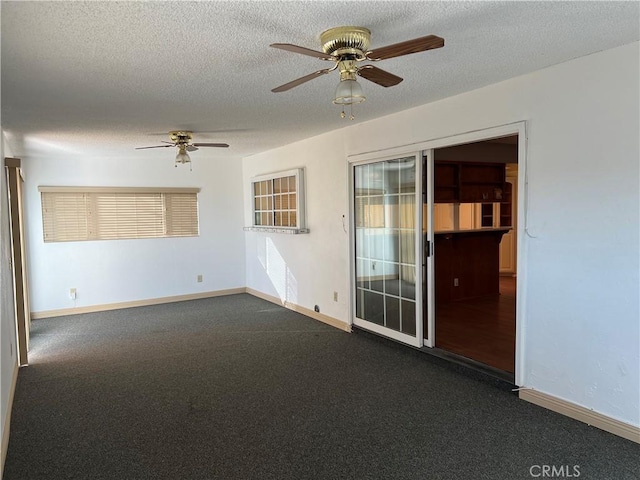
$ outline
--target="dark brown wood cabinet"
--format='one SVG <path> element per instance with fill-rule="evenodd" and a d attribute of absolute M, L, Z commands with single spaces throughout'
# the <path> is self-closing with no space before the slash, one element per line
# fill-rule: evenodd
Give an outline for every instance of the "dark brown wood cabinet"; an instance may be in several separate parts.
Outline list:
<path fill-rule="evenodd" d="M 434 173 L 434 203 L 453 203 L 459 201 L 459 164 L 450 162 L 435 162 Z"/>
<path fill-rule="evenodd" d="M 436 302 L 443 303 L 468 299 L 499 295 L 499 246 L 502 237 L 510 228 L 493 228 L 489 229 L 447 232 L 436 232 L 435 237 L 434 254 L 436 287 Z"/>
<path fill-rule="evenodd" d="M 436 302 L 443 303 L 499 295 L 499 270 L 500 242 L 504 234 L 511 229 L 511 185 L 506 180 L 506 163 L 500 163 L 442 160 L 434 162 L 434 203 L 464 203 L 481 204 L 479 211 L 480 217 L 479 228 L 463 230 L 454 222 L 454 231 L 435 231 L 434 248 Z"/>
<path fill-rule="evenodd" d="M 505 164 L 499 163 L 459 162 L 436 161 L 434 167 L 434 203 L 484 203 L 503 202 L 505 193 Z"/>

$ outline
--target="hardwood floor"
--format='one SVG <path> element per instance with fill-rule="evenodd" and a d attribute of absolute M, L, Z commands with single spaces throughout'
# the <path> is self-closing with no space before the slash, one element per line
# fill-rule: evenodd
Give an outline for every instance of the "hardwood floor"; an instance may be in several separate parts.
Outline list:
<path fill-rule="evenodd" d="M 445 303 L 436 306 L 436 334 L 435 338 L 437 347 L 446 350 L 511 373 L 515 372 L 515 327 L 516 305 L 516 279 L 512 277 L 500 277 L 500 296 L 494 297 Z"/>

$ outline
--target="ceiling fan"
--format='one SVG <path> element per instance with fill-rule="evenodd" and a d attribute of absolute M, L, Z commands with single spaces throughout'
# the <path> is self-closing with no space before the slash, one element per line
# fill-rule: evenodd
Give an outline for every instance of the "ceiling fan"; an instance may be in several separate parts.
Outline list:
<path fill-rule="evenodd" d="M 364 60 L 373 62 L 443 47 L 444 39 L 434 35 L 430 35 L 374 49 L 369 50 L 371 32 L 367 28 L 355 26 L 341 26 L 324 31 L 320 36 L 322 47 L 322 52 L 313 50 L 287 43 L 276 43 L 269 45 L 272 47 L 317 58 L 321 60 L 334 62 L 334 66 L 317 71 L 272 89 L 272 92 L 283 92 L 337 69 L 340 74 L 340 80 L 332 103 L 343 105 L 352 105 L 366 100 L 361 87 L 356 80 L 356 75 L 384 87 L 390 87 L 402 82 L 402 78 L 369 64 L 365 65 L 357 65 Z M 341 115 L 345 118 L 344 106 Z M 351 113 L 350 119 L 354 118 Z"/>
<path fill-rule="evenodd" d="M 190 163 L 191 160 L 187 152 L 197 151 L 201 147 L 216 147 L 227 148 L 230 146 L 225 143 L 196 143 L 192 142 L 193 133 L 190 131 L 171 131 L 169 134 L 171 141 L 163 141 L 164 145 L 160 145 L 145 147 L 138 147 L 135 149 L 143 149 L 169 147 L 177 147 L 178 151 L 175 160 L 176 162 L 175 167 L 179 164 Z"/>

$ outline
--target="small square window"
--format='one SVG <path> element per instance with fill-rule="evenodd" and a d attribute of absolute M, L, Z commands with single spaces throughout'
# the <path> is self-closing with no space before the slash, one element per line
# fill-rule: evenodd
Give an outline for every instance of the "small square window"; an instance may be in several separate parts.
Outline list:
<path fill-rule="evenodd" d="M 298 231 L 305 230 L 304 217 L 303 169 L 296 169 L 252 178 L 253 212 L 253 227 L 264 227 L 275 226 Z"/>

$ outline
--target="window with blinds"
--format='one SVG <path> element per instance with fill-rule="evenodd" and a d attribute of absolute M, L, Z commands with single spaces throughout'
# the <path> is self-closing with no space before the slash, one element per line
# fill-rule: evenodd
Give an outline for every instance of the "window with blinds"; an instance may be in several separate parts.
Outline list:
<path fill-rule="evenodd" d="M 116 188 L 102 187 L 40 187 L 43 219 L 43 236 L 45 242 L 172 237 L 197 236 L 199 232 L 197 194 L 199 189 Z"/>

